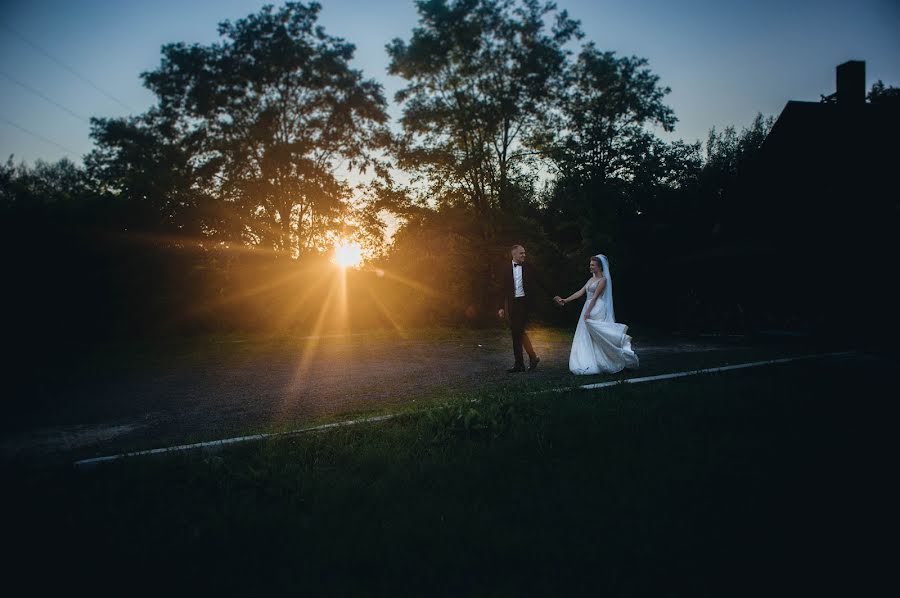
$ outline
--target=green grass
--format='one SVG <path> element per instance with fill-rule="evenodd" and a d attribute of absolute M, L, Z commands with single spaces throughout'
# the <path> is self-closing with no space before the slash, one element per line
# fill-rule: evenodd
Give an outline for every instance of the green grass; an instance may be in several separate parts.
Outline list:
<path fill-rule="evenodd" d="M 848 360 L 801 363 L 591 392 L 521 394 L 501 391 L 454 397 L 390 421 L 237 446 L 215 453 L 197 452 L 162 458 L 135 458 L 83 471 L 65 467 L 11 471 L 13 534 L 7 537 L 21 562 L 11 569 L 24 574 L 35 592 L 52 586 L 126 588 L 122 593 L 263 594 L 588 595 L 710 595 L 807 593 L 876 579 L 855 577 L 860 567 L 878 566 L 868 535 L 880 521 L 882 496 L 869 473 L 884 472 L 893 437 L 881 432 L 886 399 L 870 382 L 886 378 L 881 363 Z"/>

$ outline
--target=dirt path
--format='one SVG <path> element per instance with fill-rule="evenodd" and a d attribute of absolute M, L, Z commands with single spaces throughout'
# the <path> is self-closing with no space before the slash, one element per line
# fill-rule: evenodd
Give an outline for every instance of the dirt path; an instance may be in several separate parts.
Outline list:
<path fill-rule="evenodd" d="M 170 352 L 92 357 L 76 370 L 60 368 L 45 372 L 45 377 L 21 388 L 15 400 L 15 417 L 3 423 L 0 457 L 4 460 L 66 460 L 301 426 L 323 418 L 343 417 L 416 401 L 422 403 L 452 394 L 499 388 L 522 392 L 550 386 L 568 387 L 612 378 L 600 376 L 572 376 L 568 370 L 569 338 L 565 331 L 537 330 L 531 335 L 542 362 L 534 373 L 509 375 L 504 371 L 511 363 L 509 339 L 503 330 L 446 333 L 431 340 L 421 333 L 414 338 L 352 336 L 299 339 L 275 342 L 240 339 L 178 346 Z M 753 343 L 737 338 L 684 339 L 635 337 L 634 346 L 641 360 L 640 375 L 700 368 L 811 352 L 811 348 L 795 343 Z"/>

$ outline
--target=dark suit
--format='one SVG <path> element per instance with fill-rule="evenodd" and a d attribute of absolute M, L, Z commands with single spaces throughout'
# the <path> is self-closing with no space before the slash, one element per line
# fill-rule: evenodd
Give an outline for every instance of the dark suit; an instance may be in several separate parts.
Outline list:
<path fill-rule="evenodd" d="M 544 278 L 536 268 L 527 262 L 519 266 L 522 270 L 522 283 L 525 295 L 521 297 L 515 297 L 515 282 L 512 263 L 510 260 L 499 272 L 500 289 L 501 293 L 497 303 L 498 309 L 505 309 L 510 323 L 515 361 L 515 366 L 524 366 L 523 346 L 532 361 L 536 358 L 532 345 L 525 329 L 535 302 L 538 287 L 542 289 L 550 296 L 554 296 Z"/>

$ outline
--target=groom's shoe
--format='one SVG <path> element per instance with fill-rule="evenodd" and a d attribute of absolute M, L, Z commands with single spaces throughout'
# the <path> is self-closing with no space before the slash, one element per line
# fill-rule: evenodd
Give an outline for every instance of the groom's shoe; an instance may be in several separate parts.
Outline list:
<path fill-rule="evenodd" d="M 540 361 L 540 360 L 539 356 L 538 358 L 536 355 L 534 359 L 529 361 L 528 371 L 534 371 L 537 367 Z"/>
<path fill-rule="evenodd" d="M 506 370 L 508 374 L 509 373 L 513 373 L 524 372 L 526 371 L 524 364 L 516 364 L 511 368 Z"/>

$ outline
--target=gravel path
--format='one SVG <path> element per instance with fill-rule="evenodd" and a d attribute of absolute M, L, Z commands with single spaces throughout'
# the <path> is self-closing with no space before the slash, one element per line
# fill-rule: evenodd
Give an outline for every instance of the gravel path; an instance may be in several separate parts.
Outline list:
<path fill-rule="evenodd" d="M 0 456 L 5 461 L 61 461 L 272 430 L 295 428 L 325 418 L 341 418 L 416 401 L 420 403 L 452 393 L 494 389 L 526 392 L 536 388 L 565 387 L 632 375 L 644 375 L 813 352 L 797 343 L 751 343 L 739 338 L 680 339 L 676 338 L 635 339 L 634 346 L 641 360 L 640 374 L 576 377 L 568 372 L 569 339 L 564 331 L 536 330 L 531 334 L 542 364 L 534 373 L 509 375 L 504 370 L 511 365 L 511 351 L 505 331 L 464 331 L 429 340 L 419 333 L 416 338 L 351 336 L 297 339 L 291 342 L 221 341 L 151 355 L 116 355 L 115 366 L 107 366 L 102 358 L 89 358 L 76 369 L 55 368 L 30 384 L 21 385 L 13 402 L 14 417 L 3 423 Z"/>

